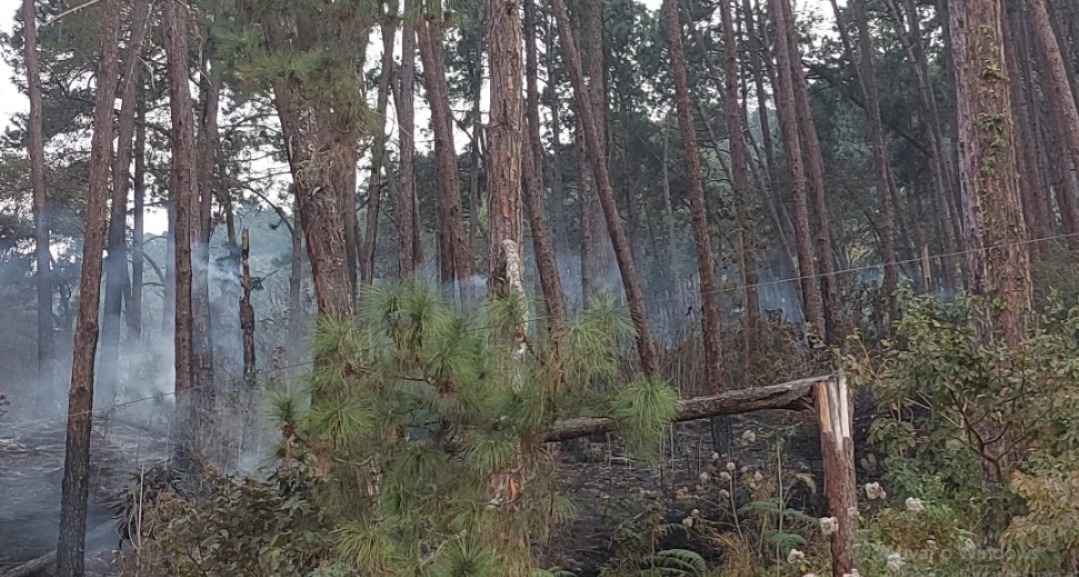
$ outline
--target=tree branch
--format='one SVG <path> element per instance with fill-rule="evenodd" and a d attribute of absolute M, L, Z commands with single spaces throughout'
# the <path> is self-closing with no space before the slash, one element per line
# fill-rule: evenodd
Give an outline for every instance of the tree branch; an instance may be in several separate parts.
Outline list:
<path fill-rule="evenodd" d="M 844 82 L 836 77 L 833 73 L 823 66 L 803 61 L 805 66 L 828 84 L 835 88 L 852 103 L 864 109 L 866 105 L 863 99 L 857 94 Z M 885 119 L 881 119 L 885 126 L 890 130 L 908 142 L 929 159 L 933 157 L 929 149 L 913 136 L 900 127 L 896 126 Z"/>

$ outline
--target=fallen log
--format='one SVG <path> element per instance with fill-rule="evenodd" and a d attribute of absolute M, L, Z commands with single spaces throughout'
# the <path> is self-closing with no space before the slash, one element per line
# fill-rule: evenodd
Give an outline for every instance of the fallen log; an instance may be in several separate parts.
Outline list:
<path fill-rule="evenodd" d="M 777 410 L 804 411 L 814 407 L 814 386 L 819 383 L 836 381 L 836 376 L 829 375 L 798 380 L 769 386 L 731 391 L 712 396 L 692 398 L 681 401 L 672 422 L 680 422 L 710 418 L 718 416 L 740 414 L 769 409 Z M 575 418 L 554 423 L 544 436 L 545 442 L 556 442 L 615 431 L 618 423 L 612 418 Z"/>

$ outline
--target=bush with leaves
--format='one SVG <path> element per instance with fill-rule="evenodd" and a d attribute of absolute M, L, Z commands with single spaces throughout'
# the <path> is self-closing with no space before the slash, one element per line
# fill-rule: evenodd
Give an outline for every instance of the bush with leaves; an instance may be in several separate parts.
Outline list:
<path fill-rule="evenodd" d="M 879 355 L 846 355 L 844 365 L 857 384 L 876 393 L 883 416 L 871 428 L 870 441 L 879 445 L 887 455 L 885 480 L 899 499 L 916 498 L 933 505 L 931 511 L 947 511 L 955 530 L 968 529 L 973 542 L 1002 543 L 1009 548 L 1003 565 L 1015 569 L 1035 562 L 1041 570 L 1071 568 L 1077 541 L 1064 523 L 1072 520 L 1067 506 L 1046 497 L 1078 471 L 1073 456 L 1079 452 L 1079 308 L 1066 307 L 1058 295 L 1051 295 L 1037 325 L 1022 344 L 1014 348 L 987 338 L 983 329 L 991 304 L 963 295 L 952 301 L 904 295 L 902 320 L 897 324 L 895 341 L 885 341 Z M 939 544 L 955 536 L 938 535 L 916 523 L 903 528 L 883 528 L 879 536 L 909 534 Z M 897 521 L 885 509 L 871 522 L 880 528 Z M 958 566 L 956 576 L 978 568 L 971 564 Z M 977 562 L 986 554 L 967 556 Z"/>
<path fill-rule="evenodd" d="M 212 474 L 207 479 L 197 500 L 167 478 L 138 477 L 132 489 L 124 494 L 124 534 L 135 547 L 134 553 L 121 559 L 121 576 L 226 577 L 241 575 L 252 577 L 304 577 L 332 562 L 332 537 L 311 492 L 312 480 L 303 467 L 280 467 L 264 481 L 252 479 L 236 480 Z"/>
<path fill-rule="evenodd" d="M 366 575 L 415 575 L 524 576 L 537 566 L 531 545 L 544 537 L 550 524 L 571 515 L 570 504 L 555 492 L 555 462 L 545 449 L 545 433 L 556 420 L 581 416 L 612 416 L 639 455 L 657 456 L 677 404 L 677 395 L 664 383 L 646 380 L 619 385 L 617 341 L 627 335 L 629 325 L 610 301 L 601 301 L 567 325 L 563 334 L 524 331 L 524 354 L 517 345 L 522 335 L 516 324 L 529 304 L 517 298 L 487 302 L 479 312 L 463 311 L 441 298 L 437 290 L 420 283 L 368 290 L 355 323 L 321 322 L 315 342 L 316 366 L 306 387 L 278 395 L 273 401 L 274 417 L 283 435 L 277 450 L 278 470 L 302 471 L 303 487 L 311 496 L 301 501 L 320 521 L 313 534 L 330 542 L 331 553 L 323 565 Z M 282 554 L 277 536 L 260 539 L 239 527 L 229 533 L 269 559 Z M 170 516 L 173 524 L 198 517 L 198 505 Z M 270 523 L 270 532 L 291 540 L 294 530 Z M 263 485 L 272 498 L 295 503 L 276 489 Z M 322 542 L 310 552 L 318 558 Z"/>

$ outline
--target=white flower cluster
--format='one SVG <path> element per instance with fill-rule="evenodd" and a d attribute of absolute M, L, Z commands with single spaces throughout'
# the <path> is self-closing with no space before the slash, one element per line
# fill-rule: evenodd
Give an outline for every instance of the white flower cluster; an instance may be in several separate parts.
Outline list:
<path fill-rule="evenodd" d="M 907 511 L 914 512 L 921 512 L 925 510 L 924 504 L 922 500 L 912 497 L 908 497 L 905 502 L 906 507 Z"/>

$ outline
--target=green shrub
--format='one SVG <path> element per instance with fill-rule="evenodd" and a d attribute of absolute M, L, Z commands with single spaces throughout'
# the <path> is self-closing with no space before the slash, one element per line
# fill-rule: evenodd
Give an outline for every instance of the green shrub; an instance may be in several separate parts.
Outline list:
<path fill-rule="evenodd" d="M 328 575 L 340 570 L 367 575 L 525 576 L 537 567 L 532 546 L 554 524 L 573 513 L 569 503 L 556 493 L 554 461 L 543 449 L 545 432 L 557 419 L 584 416 L 611 416 L 643 457 L 657 456 L 678 398 L 663 382 L 619 383 L 617 344 L 632 327 L 610 303 L 599 302 L 572 322 L 561 335 L 525 331 L 522 348 L 515 320 L 526 316 L 528 303 L 516 298 L 489 302 L 478 312 L 462 311 L 421 283 L 366 291 L 355 323 L 320 322 L 315 342 L 316 367 L 304 388 L 276 395 L 271 406 L 282 434 L 270 482 L 218 480 L 208 497 L 162 507 L 157 518 L 181 529 L 201 524 L 219 531 L 220 541 L 197 542 L 194 531 L 157 532 L 136 556 L 136 562 L 185 556 L 196 560 L 172 568 L 175 575 L 195 575 L 208 563 L 223 576 L 243 562 L 259 562 L 273 575 Z"/>

